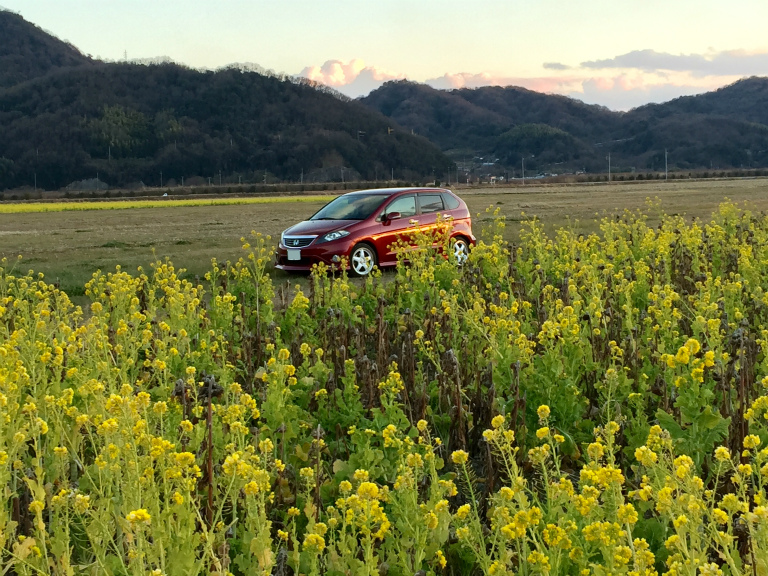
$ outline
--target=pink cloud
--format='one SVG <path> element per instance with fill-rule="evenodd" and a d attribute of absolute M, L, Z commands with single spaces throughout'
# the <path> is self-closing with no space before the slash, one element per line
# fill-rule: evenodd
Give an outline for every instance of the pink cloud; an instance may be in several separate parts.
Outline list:
<path fill-rule="evenodd" d="M 328 60 L 321 66 L 312 66 L 306 67 L 300 72 L 299 76 L 333 87 L 342 93 L 353 98 L 366 95 L 390 80 L 402 79 L 406 76 L 372 66 L 366 66 L 362 59 L 354 59 L 347 62 L 336 60 Z"/>
<path fill-rule="evenodd" d="M 582 79 L 578 88 L 565 94 L 591 104 L 599 104 L 615 110 L 626 110 L 650 103 L 660 103 L 682 96 L 698 94 L 717 89 L 738 79 L 738 76 L 697 78 L 686 74 L 672 76 L 659 74 L 639 74 L 621 74 L 613 76 L 599 76 Z"/>
<path fill-rule="evenodd" d="M 649 51 L 637 51 L 614 59 L 590 63 L 583 63 L 580 70 L 556 63 L 547 64 L 546 69 L 553 71 L 552 75 L 532 77 L 503 76 L 486 72 L 476 73 L 448 73 L 423 81 L 427 85 L 444 90 L 490 86 L 517 86 L 543 93 L 566 95 L 591 104 L 599 104 L 617 110 L 625 110 L 645 104 L 667 101 L 680 96 L 706 92 L 733 82 L 740 77 L 734 73 L 702 75 L 701 70 L 693 67 L 687 70 L 671 70 L 667 60 L 668 55 Z M 319 66 L 305 67 L 300 76 L 325 84 L 352 98 L 364 96 L 391 80 L 404 79 L 405 75 L 365 64 L 360 58 L 347 61 L 330 60 Z M 764 52 L 731 51 L 717 54 L 715 58 L 735 60 L 757 56 L 763 58 Z M 651 69 L 644 60 L 667 65 L 661 68 Z M 672 57 L 678 68 L 684 68 L 682 59 Z M 697 64 L 700 60 L 690 54 L 687 59 Z M 627 68 L 617 69 L 623 63 Z"/>
<path fill-rule="evenodd" d="M 576 88 L 581 78 L 572 75 L 535 77 L 513 77 L 497 76 L 487 73 L 457 73 L 453 74 L 447 73 L 442 76 L 426 80 L 425 83 L 435 88 L 442 89 L 475 88 L 485 86 L 518 86 L 539 92 L 552 93 L 561 93 Z"/>

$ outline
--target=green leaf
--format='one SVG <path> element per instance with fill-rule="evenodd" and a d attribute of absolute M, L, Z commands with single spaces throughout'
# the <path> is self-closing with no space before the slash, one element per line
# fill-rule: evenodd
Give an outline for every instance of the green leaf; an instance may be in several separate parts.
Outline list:
<path fill-rule="evenodd" d="M 674 417 L 660 408 L 656 413 L 656 417 L 661 427 L 669 432 L 673 439 L 682 439 L 686 436 L 684 431 L 674 418 Z"/>
<path fill-rule="evenodd" d="M 703 412 L 702 411 L 695 420 L 698 426 L 705 429 L 713 429 L 717 427 L 721 427 L 723 422 L 726 421 L 719 413 L 714 413 L 711 407 L 706 407 Z M 726 433 L 727 431 L 727 424 L 726 426 Z"/>

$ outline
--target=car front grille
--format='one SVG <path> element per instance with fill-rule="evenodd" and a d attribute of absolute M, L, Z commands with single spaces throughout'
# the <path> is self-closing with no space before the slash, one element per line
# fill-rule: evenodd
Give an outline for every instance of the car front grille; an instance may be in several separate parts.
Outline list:
<path fill-rule="evenodd" d="M 300 237 L 284 236 L 283 241 L 284 245 L 288 248 L 302 248 L 308 246 L 316 238 L 315 236 L 309 237 Z"/>

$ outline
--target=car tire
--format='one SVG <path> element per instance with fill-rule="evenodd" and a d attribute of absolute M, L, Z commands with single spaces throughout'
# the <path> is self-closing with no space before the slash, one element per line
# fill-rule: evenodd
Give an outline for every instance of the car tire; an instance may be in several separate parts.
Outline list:
<path fill-rule="evenodd" d="M 468 258 L 469 253 L 470 245 L 466 238 L 462 236 L 457 236 L 452 244 L 452 253 L 454 258 L 458 265 L 464 264 Z"/>
<path fill-rule="evenodd" d="M 350 270 L 352 275 L 360 277 L 369 275 L 378 263 L 378 260 L 375 248 L 367 243 L 361 243 L 354 246 L 350 254 Z"/>

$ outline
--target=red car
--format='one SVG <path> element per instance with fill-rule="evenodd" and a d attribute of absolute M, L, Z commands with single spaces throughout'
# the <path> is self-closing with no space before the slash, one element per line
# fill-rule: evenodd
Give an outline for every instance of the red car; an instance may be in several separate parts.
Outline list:
<path fill-rule="evenodd" d="M 339 196 L 307 220 L 289 228 L 282 233 L 276 254 L 276 268 L 289 271 L 304 271 L 321 262 L 331 266 L 337 265 L 345 258 L 352 273 L 361 276 L 369 274 L 375 266 L 384 267 L 397 265 L 397 256 L 391 245 L 400 238 L 417 230 L 426 232 L 435 227 L 438 214 L 451 218 L 453 224 L 451 235 L 454 254 L 459 262 L 466 259 L 469 249 L 475 242 L 471 227 L 470 213 L 464 201 L 449 190 L 434 188 L 391 188 L 356 191 Z"/>

